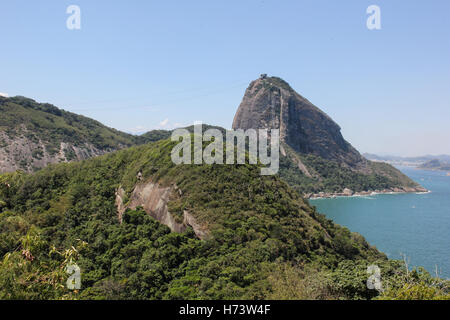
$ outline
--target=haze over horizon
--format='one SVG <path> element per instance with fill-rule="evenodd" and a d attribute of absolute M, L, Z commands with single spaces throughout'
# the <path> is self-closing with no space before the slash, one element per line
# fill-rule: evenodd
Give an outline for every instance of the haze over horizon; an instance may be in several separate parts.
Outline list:
<path fill-rule="evenodd" d="M 44 1 L 31 3 L 21 0 L 0 5 L 0 34 L 3 47 L 0 51 L 0 95 L 21 95 L 93 118 L 113 128 L 133 133 L 184 126 L 197 121 L 229 128 L 247 86 L 262 73 L 280 77 L 285 80 L 299 93 L 325 112 L 342 127 L 343 137 L 360 151 L 382 155 L 414 156 L 450 154 L 450 130 L 448 124 L 450 117 L 450 43 L 450 21 L 446 18 L 450 8 L 448 0 L 414 3 L 406 1 L 349 1 L 342 3 L 327 1 L 308 2 L 288 1 L 280 4 L 274 1 L 256 1 L 217 3 L 202 1 L 185 3 L 165 2 L 142 2 L 132 5 L 107 1 Z M 373 3 L 381 8 L 382 30 L 366 29 L 367 7 Z M 66 29 L 67 6 L 77 4 L 81 10 L 81 30 Z"/>

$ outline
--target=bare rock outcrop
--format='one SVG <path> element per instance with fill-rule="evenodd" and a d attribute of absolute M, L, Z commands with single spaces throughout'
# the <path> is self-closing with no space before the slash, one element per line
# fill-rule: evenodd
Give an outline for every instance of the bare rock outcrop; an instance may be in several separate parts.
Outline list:
<path fill-rule="evenodd" d="M 120 186 L 116 193 L 116 199 L 115 203 L 118 211 L 118 218 L 121 223 L 122 221 L 122 217 L 127 209 L 135 209 L 138 207 L 142 207 L 148 214 L 161 223 L 167 226 L 174 232 L 184 232 L 188 226 L 192 227 L 197 237 L 204 240 L 208 235 L 207 229 L 197 222 L 194 216 L 185 210 L 183 213 L 183 221 L 178 223 L 173 215 L 169 212 L 168 205 L 172 192 L 176 191 L 176 187 L 164 187 L 156 183 L 150 182 L 137 184 L 130 196 L 128 203 L 124 203 L 125 196 L 125 192 Z"/>
<path fill-rule="evenodd" d="M 73 161 L 74 160 L 78 161 L 105 154 L 112 150 L 100 150 L 94 147 L 92 144 L 86 143 L 76 146 L 71 143 L 60 142 L 58 152 L 50 152 L 43 141 L 36 137 L 33 137 L 33 133 L 28 131 L 26 128 L 22 128 L 21 134 L 18 134 L 14 137 L 10 137 L 4 132 L 0 131 L 0 173 L 11 172 L 18 170 L 22 170 L 26 172 L 31 172 L 36 169 L 43 168 L 51 164 Z"/>
<path fill-rule="evenodd" d="M 341 128 L 326 114 L 292 89 L 289 84 L 277 77 L 261 77 L 250 84 L 238 109 L 233 122 L 233 129 L 280 129 L 280 139 L 300 154 L 313 154 L 329 160 L 337 161 L 343 165 L 359 171 L 367 170 L 367 160 L 361 156 L 359 152 L 344 139 L 341 133 Z M 306 173 L 305 168 L 299 163 L 299 168 Z"/>

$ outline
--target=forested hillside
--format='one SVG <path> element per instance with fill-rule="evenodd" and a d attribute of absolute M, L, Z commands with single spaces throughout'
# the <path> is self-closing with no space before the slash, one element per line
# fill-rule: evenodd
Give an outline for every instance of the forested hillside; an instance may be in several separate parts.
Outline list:
<path fill-rule="evenodd" d="M 426 191 L 425 189 L 395 168 L 386 163 L 368 161 L 367 165 L 370 170 L 366 173 L 356 171 L 342 165 L 335 161 L 329 160 L 323 158 L 312 154 L 306 155 L 298 154 L 286 145 L 283 146 L 286 151 L 286 155 L 280 157 L 280 167 L 279 176 L 303 195 L 308 197 L 314 194 L 325 193 L 330 195 L 341 193 L 344 188 L 348 188 L 355 192 L 373 191 L 380 192 L 422 192 Z"/>
<path fill-rule="evenodd" d="M 62 110 L 50 104 L 44 103 L 38 103 L 34 100 L 23 97 L 14 97 L 10 98 L 0 97 L 0 172 L 22 170 L 30 172 L 43 167 L 49 164 L 54 163 L 85 159 L 123 148 L 149 141 L 149 139 L 128 134 L 107 127 L 96 121 L 86 117 Z"/>
<path fill-rule="evenodd" d="M 407 272 L 400 262 L 392 261 L 367 243 L 363 237 L 335 224 L 317 212 L 294 190 L 276 176 L 261 176 L 257 165 L 174 165 L 170 158 L 173 142 L 163 141 L 119 151 L 85 161 L 52 165 L 33 174 L 9 173 L 0 177 L 0 299 L 275 299 L 316 299 L 423 298 L 448 298 L 446 282 L 432 277 L 424 271 Z M 120 224 L 116 204 L 118 188 L 123 188 L 125 205 L 136 186 L 147 181 L 173 190 L 168 205 L 170 214 L 177 218 L 187 211 L 209 234 L 201 241 L 189 227 L 182 233 L 172 232 L 139 207 L 124 212 Z M 381 268 L 384 290 L 381 296 L 377 290 L 367 289 L 367 266 L 375 263 Z M 80 290 L 67 290 L 65 267 L 74 262 L 81 268 L 82 286 Z"/>

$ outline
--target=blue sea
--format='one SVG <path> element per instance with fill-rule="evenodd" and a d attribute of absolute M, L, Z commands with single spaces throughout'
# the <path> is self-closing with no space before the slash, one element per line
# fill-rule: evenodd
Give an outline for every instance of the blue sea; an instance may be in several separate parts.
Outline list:
<path fill-rule="evenodd" d="M 387 194 L 358 197 L 341 197 L 333 199 L 322 199 L 310 200 L 311 204 L 317 207 L 318 211 L 324 214 L 337 223 L 363 235 L 371 245 L 374 245 L 391 259 L 402 259 L 402 255 L 405 255 L 411 266 L 423 266 L 434 275 L 437 266 L 439 275 L 444 278 L 450 278 L 450 176 L 446 176 L 446 172 L 426 171 L 408 167 L 397 167 L 404 173 L 430 191 L 432 193 L 420 194 Z"/>

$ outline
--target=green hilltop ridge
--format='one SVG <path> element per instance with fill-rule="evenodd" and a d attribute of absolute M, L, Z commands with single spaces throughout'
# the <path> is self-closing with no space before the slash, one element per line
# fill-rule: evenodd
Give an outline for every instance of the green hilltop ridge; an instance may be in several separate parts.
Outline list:
<path fill-rule="evenodd" d="M 96 121 L 86 117 L 62 110 L 50 104 L 37 102 L 31 99 L 23 97 L 14 97 L 8 98 L 0 97 L 0 172 L 14 171 L 18 169 L 29 172 L 42 168 L 52 163 L 64 162 L 85 159 L 102 154 L 149 141 L 146 137 L 140 137 L 118 131 L 107 127 Z"/>
<path fill-rule="evenodd" d="M 390 165 L 367 160 L 342 137 L 339 126 L 323 112 L 293 90 L 288 83 L 278 77 L 264 77 L 252 82 L 246 92 L 233 122 L 233 128 L 281 128 L 281 143 L 280 176 L 305 197 L 361 194 L 373 192 L 422 192 L 426 190 Z M 0 111 L 2 115 L 0 122 L 0 172 L 12 172 L 16 170 L 32 172 L 54 163 L 82 160 L 132 146 L 169 138 L 172 130 L 154 130 L 139 136 L 132 135 L 109 128 L 94 120 L 65 111 L 46 103 L 38 103 L 31 99 L 20 97 L 5 98 L 0 96 Z M 225 132 L 226 130 L 216 126 L 204 125 L 203 129 L 215 128 Z M 186 128 L 193 133 L 193 126 Z"/>
<path fill-rule="evenodd" d="M 235 118 L 232 128 L 280 128 L 282 141 L 279 176 L 260 176 L 260 165 L 173 165 L 170 155 L 175 143 L 170 141 L 171 130 L 154 130 L 137 137 L 109 128 L 94 120 L 22 97 L 0 98 L 0 275 L 0 299 L 404 299 L 449 299 L 448 281 L 431 277 L 423 268 L 408 271 L 401 262 L 388 259 L 361 236 L 327 219 L 303 198 L 360 192 L 420 191 L 425 190 L 389 164 L 368 161 L 341 136 L 339 127 L 324 113 L 294 91 L 285 80 L 274 77 L 263 77 L 251 83 Z M 75 262 L 82 270 L 82 288 L 74 291 L 66 289 L 67 275 L 64 268 Z M 367 289 L 367 266 L 375 264 L 381 267 L 384 291 Z M 213 128 L 225 133 L 226 129 L 204 124 L 203 131 Z M 185 128 L 193 134 L 193 126 Z"/>
<path fill-rule="evenodd" d="M 21 170 L 27 172 L 32 172 L 43 168 L 50 164 L 83 160 L 128 147 L 166 139 L 171 136 L 172 130 L 153 130 L 138 136 L 122 132 L 108 127 L 95 120 L 60 109 L 48 103 L 39 103 L 31 99 L 19 96 L 8 98 L 0 96 L 0 111 L 2 115 L 0 119 L 0 173 Z M 204 124 L 203 129 L 217 128 L 225 132 L 224 128 Z M 193 132 L 193 126 L 189 126 L 188 130 Z"/>
<path fill-rule="evenodd" d="M 258 79 L 251 82 L 236 113 L 233 123 L 233 129 L 280 129 L 281 145 L 280 176 L 305 197 L 332 196 L 339 195 L 344 196 L 376 192 L 422 192 L 426 190 L 389 164 L 374 162 L 367 160 L 349 143 L 342 136 L 340 127 L 326 114 L 292 89 L 287 82 L 277 77 L 269 77 L 263 75 Z"/>
<path fill-rule="evenodd" d="M 175 142 L 164 140 L 119 151 L 79 162 L 55 164 L 31 174 L 17 172 L 0 175 L 0 299 L 372 299 L 442 299 L 449 298 L 447 282 L 432 277 L 422 269 L 407 272 L 400 262 L 389 260 L 361 236 L 333 223 L 320 214 L 292 188 L 276 176 L 261 176 L 258 165 L 174 165 L 169 157 Z M 64 287 L 68 276 L 63 270 L 71 262 L 81 267 L 82 285 L 80 290 L 71 291 Z M 366 288 L 367 266 L 375 263 L 381 268 L 384 292 Z M 152 195 L 164 193 L 157 211 L 149 209 L 153 204 Z M 179 232 L 170 232 L 179 225 Z M 200 237 L 198 230 L 205 231 Z M 126 209 L 118 215 L 124 205 Z"/>

